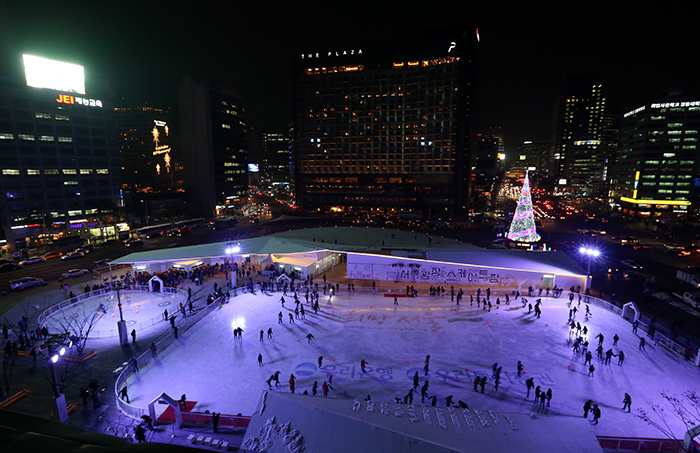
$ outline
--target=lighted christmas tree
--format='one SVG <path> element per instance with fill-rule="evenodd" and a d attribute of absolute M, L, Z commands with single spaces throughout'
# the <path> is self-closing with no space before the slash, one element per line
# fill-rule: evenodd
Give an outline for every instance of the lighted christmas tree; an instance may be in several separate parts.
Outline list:
<path fill-rule="evenodd" d="M 507 237 L 510 241 L 527 242 L 536 242 L 540 240 L 540 236 L 537 234 L 536 230 L 533 207 L 530 191 L 529 180 L 527 170 L 526 172 L 522 189 Z"/>

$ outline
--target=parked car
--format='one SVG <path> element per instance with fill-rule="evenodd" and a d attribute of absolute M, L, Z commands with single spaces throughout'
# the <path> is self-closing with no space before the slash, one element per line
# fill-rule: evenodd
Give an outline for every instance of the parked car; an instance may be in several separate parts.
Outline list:
<path fill-rule="evenodd" d="M 60 279 L 72 278 L 73 277 L 78 277 L 89 273 L 90 272 L 86 269 L 72 269 L 62 274 L 62 275 Z"/>
<path fill-rule="evenodd" d="M 10 281 L 10 286 L 11 290 L 15 290 L 18 291 L 35 286 L 41 286 L 46 284 L 43 279 L 31 277 L 25 277 L 17 280 Z"/>
<path fill-rule="evenodd" d="M 0 272 L 6 272 L 13 271 L 19 268 L 18 264 L 10 262 L 8 263 L 0 264 Z"/>
<path fill-rule="evenodd" d="M 74 251 L 60 257 L 63 260 L 68 260 L 78 258 L 84 256 L 84 253 L 81 251 Z"/>
<path fill-rule="evenodd" d="M 57 251 L 51 251 L 42 255 L 45 259 L 49 259 L 58 257 L 62 256 L 62 253 Z"/>
<path fill-rule="evenodd" d="M 22 266 L 29 264 L 32 264 L 47 261 L 45 260 L 47 259 L 42 256 L 36 256 L 38 257 L 27 258 L 29 259 L 20 262 L 19 265 Z"/>
<path fill-rule="evenodd" d="M 95 246 L 92 244 L 88 244 L 76 249 L 86 254 L 95 249 Z"/>

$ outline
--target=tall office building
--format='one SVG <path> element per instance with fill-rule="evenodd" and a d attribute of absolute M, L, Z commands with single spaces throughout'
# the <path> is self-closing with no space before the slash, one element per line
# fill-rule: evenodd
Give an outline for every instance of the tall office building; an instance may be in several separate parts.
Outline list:
<path fill-rule="evenodd" d="M 473 70 L 479 31 L 461 29 L 458 33 L 434 34 L 420 43 L 370 46 L 309 52 L 298 55 L 295 94 L 295 130 L 294 143 L 297 201 L 304 209 L 389 214 L 403 210 L 418 211 L 428 216 L 457 213 L 467 205 L 470 192 L 470 93 L 473 87 Z"/>
<path fill-rule="evenodd" d="M 700 100 L 684 99 L 669 97 L 639 107 L 623 115 L 621 130 L 621 140 L 618 163 L 617 198 L 623 213 L 630 216 L 669 219 L 690 214 L 693 203 L 697 205 L 700 182 L 700 159 L 697 154 L 700 137 Z"/>
<path fill-rule="evenodd" d="M 550 171 L 551 145 L 551 141 L 535 141 L 529 140 L 523 142 L 523 144 L 517 148 L 516 154 L 516 158 L 513 164 L 514 167 L 518 167 L 529 170 L 531 175 L 537 175 L 540 177 L 547 177 Z"/>
<path fill-rule="evenodd" d="M 261 170 L 263 183 L 266 189 L 276 193 L 291 193 L 293 178 L 293 173 L 292 156 L 289 137 L 285 134 L 273 133 L 263 133 L 263 145 L 262 166 Z"/>
<path fill-rule="evenodd" d="M 175 138 L 172 114 L 169 109 L 162 109 L 145 106 L 141 107 L 115 107 L 115 116 L 122 173 L 122 182 L 124 191 L 131 193 L 143 192 L 156 193 L 170 190 L 174 188 L 181 188 L 184 181 L 182 160 Z"/>
<path fill-rule="evenodd" d="M 477 134 L 475 148 L 472 171 L 472 188 L 475 198 L 483 194 L 488 198 L 498 191 L 497 184 L 502 171 L 502 163 L 505 156 L 503 152 L 503 136 L 485 134 Z"/>
<path fill-rule="evenodd" d="M 180 135 L 185 169 L 185 180 L 186 194 L 192 213 L 196 215 L 209 216 L 244 203 L 248 195 L 248 153 L 249 127 L 246 123 L 245 111 L 237 94 L 230 90 L 185 76 L 179 86 Z"/>
<path fill-rule="evenodd" d="M 553 173 L 558 191 L 580 195 L 593 195 L 604 186 L 607 170 L 608 146 L 602 139 L 605 108 L 605 100 L 602 83 L 596 79 L 583 77 L 566 81 L 564 93 L 560 99 L 555 130 L 555 146 L 553 158 Z"/>
<path fill-rule="evenodd" d="M 77 232 L 97 240 L 106 236 L 115 236 L 116 211 L 121 204 L 120 190 L 121 186 L 119 159 L 112 106 L 105 100 L 95 98 L 93 93 L 86 91 L 83 67 L 25 55 L 24 60 L 26 79 L 0 78 L 0 187 L 3 195 L 0 202 L 0 217 L 7 246 L 21 248 L 71 232 Z"/>

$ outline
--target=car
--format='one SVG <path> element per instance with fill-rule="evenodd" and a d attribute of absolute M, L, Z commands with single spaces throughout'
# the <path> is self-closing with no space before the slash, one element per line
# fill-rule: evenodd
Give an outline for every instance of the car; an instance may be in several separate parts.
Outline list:
<path fill-rule="evenodd" d="M 74 251 L 60 257 L 63 260 L 67 260 L 79 258 L 84 256 L 84 253 L 81 251 Z"/>
<path fill-rule="evenodd" d="M 73 277 L 78 277 L 89 273 L 90 272 L 86 269 L 72 269 L 62 274 L 60 280 Z"/>
<path fill-rule="evenodd" d="M 102 246 L 106 246 L 105 247 L 113 245 L 118 243 L 119 241 L 116 239 L 107 239 L 109 240 L 105 240 L 102 244 Z"/>
<path fill-rule="evenodd" d="M 100 269 L 108 267 L 111 261 L 109 260 L 101 260 L 94 262 L 93 267 L 95 269 Z"/>
<path fill-rule="evenodd" d="M 19 268 L 18 264 L 10 262 L 6 263 L 0 264 L 0 272 L 6 272 L 13 271 Z"/>
<path fill-rule="evenodd" d="M 46 284 L 43 279 L 31 277 L 25 277 L 17 280 L 10 281 L 10 286 L 11 290 L 16 291 L 20 291 L 26 288 L 29 288 L 35 286 L 42 286 Z"/>
<path fill-rule="evenodd" d="M 640 270 L 644 268 L 639 264 L 632 260 L 624 260 L 620 262 L 623 265 L 636 270 Z"/>
<path fill-rule="evenodd" d="M 36 257 L 32 257 L 20 262 L 18 266 L 23 266 L 28 264 L 32 264 L 47 261 L 45 260 L 47 259 L 42 256 L 38 256 Z"/>
<path fill-rule="evenodd" d="M 678 248 L 668 249 L 666 253 L 673 256 L 680 257 L 688 256 L 692 254 L 692 251 L 688 249 L 681 247 Z"/>
<path fill-rule="evenodd" d="M 95 249 L 95 246 L 92 244 L 88 244 L 76 249 L 83 252 L 86 254 Z"/>
<path fill-rule="evenodd" d="M 126 243 L 126 246 L 131 248 L 132 247 L 138 247 L 143 246 L 145 245 L 144 241 L 143 241 L 139 239 L 133 239 L 135 240 L 131 240 Z"/>
<path fill-rule="evenodd" d="M 633 244 L 632 247 L 634 250 L 647 249 L 649 248 L 649 245 L 645 243 L 635 243 L 637 244 Z"/>
<path fill-rule="evenodd" d="M 58 257 L 62 256 L 62 253 L 57 251 L 51 251 L 42 255 L 45 259 L 49 259 Z"/>

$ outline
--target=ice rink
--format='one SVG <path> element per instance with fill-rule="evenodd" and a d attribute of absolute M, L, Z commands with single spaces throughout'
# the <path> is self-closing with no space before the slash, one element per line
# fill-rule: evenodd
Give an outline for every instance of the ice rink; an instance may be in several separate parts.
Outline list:
<path fill-rule="evenodd" d="M 81 321 L 92 318 L 93 313 L 97 315 L 94 328 L 90 335 L 91 338 L 107 338 L 118 335 L 116 328 L 116 323 L 120 318 L 117 293 L 113 292 L 87 299 L 53 314 L 46 319 L 45 324 L 50 332 L 63 331 L 63 327 L 68 326 L 67 330 L 76 330 L 70 327 L 74 319 Z M 170 314 L 178 315 L 179 303 L 186 303 L 186 297 L 178 294 L 150 293 L 138 291 L 120 291 L 123 318 L 127 323 L 128 330 L 136 329 L 137 333 L 149 328 L 163 320 L 164 310 L 168 310 Z M 100 309 L 101 305 L 106 309 L 106 314 Z"/>
<path fill-rule="evenodd" d="M 568 324 L 569 298 L 542 298 L 542 316 L 538 319 L 519 303 L 486 311 L 470 305 L 468 295 L 459 308 L 446 297 L 399 298 L 397 307 L 392 298 L 381 295 L 344 294 L 332 297 L 320 295 L 321 311 L 315 316 L 301 296 L 307 319 L 288 319 L 294 308 L 293 297 L 285 296 L 286 308 L 281 308 L 280 293 L 237 296 L 188 330 L 128 381 L 131 404 L 144 407 L 163 391 L 178 400 L 184 392 L 188 400 L 197 402 L 194 410 L 249 415 L 254 411 L 261 391 L 268 388 L 265 381 L 276 371 L 280 371 L 280 387 L 271 386 L 275 391 L 290 392 L 288 380 L 292 372 L 297 378 L 296 393 L 311 392 L 313 382 L 318 381 L 318 397 L 322 397 L 321 385 L 332 375 L 331 397 L 363 399 L 369 393 L 374 400 L 391 402 L 407 394 L 413 385 L 413 375 L 418 370 L 421 384 L 429 379 L 429 395 L 437 395 L 437 404 L 444 406 L 446 395 L 465 402 L 471 407 L 511 412 L 583 416 L 583 403 L 590 398 L 601 408 L 602 416 L 594 431 L 600 436 L 643 437 L 664 438 L 663 434 L 633 415 L 640 408 L 652 413 L 651 404 L 665 404 L 660 392 L 700 391 L 700 369 L 647 338 L 646 352 L 639 349 L 641 331 L 633 334 L 631 324 L 613 313 L 591 305 L 592 317 L 585 319 L 583 302 L 575 319 L 588 328 L 589 349 L 593 351 L 594 376 L 589 376 L 582 354 L 572 354 Z M 552 389 L 551 407 L 540 408 L 531 397 L 527 400 L 525 381 L 531 377 L 543 390 Z M 598 333 L 604 334 L 603 350 L 625 351 L 625 361 L 620 367 L 617 356 L 607 365 L 595 354 Z M 484 394 L 474 392 L 472 382 L 476 375 L 489 377 Z M 499 389 L 495 391 L 491 367 L 495 361 L 503 367 Z M 667 418 L 677 438 L 683 438 L 683 425 L 670 414 Z M 632 414 L 621 411 L 625 391 L 632 396 Z M 241 339 L 234 340 L 232 332 L 237 326 L 245 329 Z M 426 354 L 431 356 L 428 377 L 423 370 Z M 523 376 L 517 377 L 516 365 L 521 360 L 524 366 Z M 366 374 L 361 371 L 360 361 L 367 360 Z M 611 345 L 616 333 L 620 338 L 617 348 Z M 418 389 L 413 403 L 420 403 L 421 397 Z M 283 324 L 278 323 L 278 312 L 283 311 Z M 272 328 L 273 338 L 268 340 L 267 329 Z M 318 356 L 323 356 L 323 365 L 318 368 Z M 262 354 L 263 365 L 258 364 L 258 354 Z M 315 337 L 309 342 L 306 337 L 309 332 Z M 132 297 L 130 309 L 138 302 Z"/>

